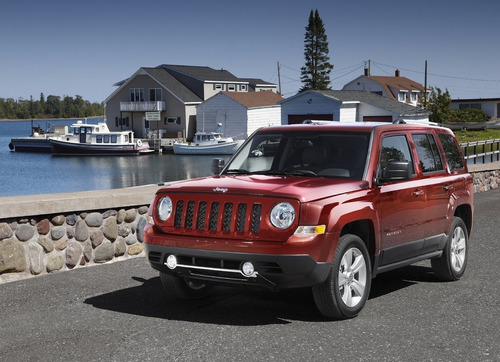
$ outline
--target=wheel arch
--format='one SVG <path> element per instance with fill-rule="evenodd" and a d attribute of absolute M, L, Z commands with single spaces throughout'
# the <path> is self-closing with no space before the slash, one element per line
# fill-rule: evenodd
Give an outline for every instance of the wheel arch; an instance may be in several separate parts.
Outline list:
<path fill-rule="evenodd" d="M 458 206 L 455 211 L 454 216 L 459 217 L 463 220 L 467 228 L 469 238 L 472 230 L 472 220 L 473 218 L 472 213 L 473 213 L 471 205 L 467 204 L 463 204 L 459 206 Z"/>
<path fill-rule="evenodd" d="M 375 228 L 372 220 L 368 219 L 359 220 L 353 221 L 344 225 L 341 231 L 340 236 L 347 234 L 352 234 L 358 236 L 365 244 L 368 250 L 370 257 L 371 264 L 373 267 L 374 260 L 374 256 L 376 252 L 376 245 Z"/>

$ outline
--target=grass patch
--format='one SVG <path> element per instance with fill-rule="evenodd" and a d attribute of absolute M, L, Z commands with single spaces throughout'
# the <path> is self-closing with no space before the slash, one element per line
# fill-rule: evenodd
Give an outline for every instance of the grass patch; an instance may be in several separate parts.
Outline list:
<path fill-rule="evenodd" d="M 500 139 L 500 129 L 488 129 L 484 130 L 458 130 L 454 131 L 454 132 L 459 143 L 463 143 L 479 141 L 493 139 Z"/>

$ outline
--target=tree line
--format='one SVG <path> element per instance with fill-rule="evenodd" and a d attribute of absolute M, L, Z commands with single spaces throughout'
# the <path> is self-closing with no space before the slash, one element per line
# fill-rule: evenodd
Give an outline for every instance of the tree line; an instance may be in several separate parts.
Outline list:
<path fill-rule="evenodd" d="M 28 101 L 22 98 L 16 100 L 12 98 L 0 98 L 0 119 L 39 119 L 62 118 L 77 118 L 97 116 L 104 116 L 104 104 L 85 100 L 81 96 L 77 95 L 75 97 L 67 96 L 62 97 L 53 95 L 45 97 L 42 92 L 39 99 L 35 101 L 32 96 Z"/>

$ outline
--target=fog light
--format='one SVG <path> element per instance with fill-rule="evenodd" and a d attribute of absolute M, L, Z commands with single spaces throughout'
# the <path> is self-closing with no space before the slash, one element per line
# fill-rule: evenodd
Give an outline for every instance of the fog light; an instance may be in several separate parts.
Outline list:
<path fill-rule="evenodd" d="M 255 271 L 255 269 L 252 263 L 250 262 L 244 262 L 241 268 L 242 274 L 248 277 L 249 277 L 253 275 Z"/>
<path fill-rule="evenodd" d="M 173 255 L 169 255 L 167 258 L 166 263 L 165 263 L 169 269 L 175 269 L 177 265 L 177 258 Z"/>

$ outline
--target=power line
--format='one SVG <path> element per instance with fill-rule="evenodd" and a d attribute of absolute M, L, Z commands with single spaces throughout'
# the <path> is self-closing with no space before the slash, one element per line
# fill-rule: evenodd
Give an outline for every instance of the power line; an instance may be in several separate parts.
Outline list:
<path fill-rule="evenodd" d="M 426 73 L 433 76 L 447 78 L 461 80 L 473 81 L 484 82 L 500 82 L 500 80 L 490 79 L 482 79 L 463 77 L 454 76 L 431 73 Z M 394 66 L 381 63 L 377 63 L 372 61 L 372 64 L 377 65 L 393 68 L 421 74 L 425 74 L 425 72 L 412 70 L 401 67 Z"/>

